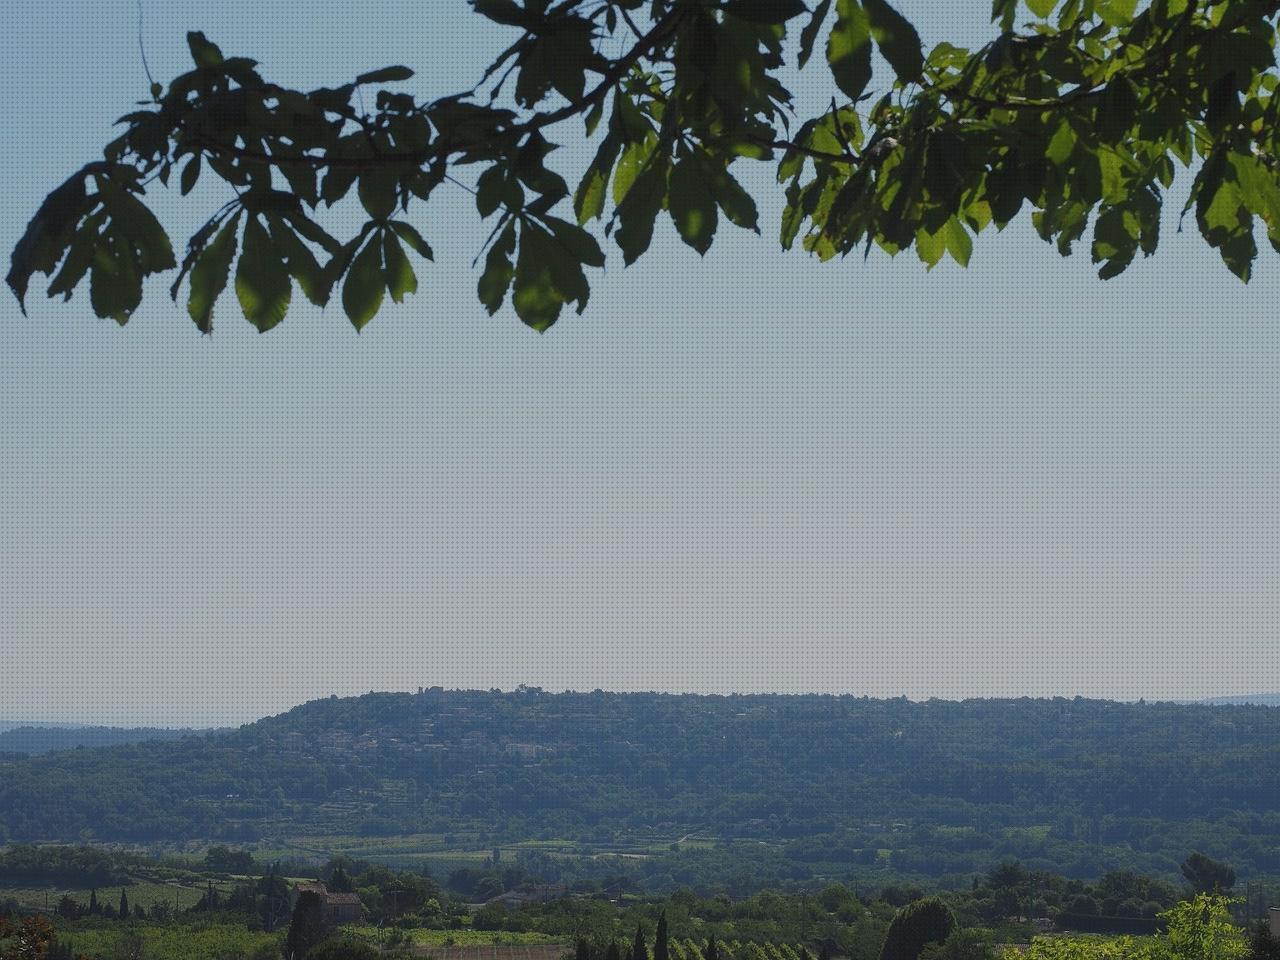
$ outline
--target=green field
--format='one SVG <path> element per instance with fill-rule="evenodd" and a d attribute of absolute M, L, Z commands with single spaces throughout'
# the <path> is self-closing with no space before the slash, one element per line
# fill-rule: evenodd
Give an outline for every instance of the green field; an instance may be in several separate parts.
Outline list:
<path fill-rule="evenodd" d="M 142 956 L 149 960 L 224 960 L 229 957 L 256 958 L 278 958 L 281 954 L 283 933 L 251 932 L 241 923 L 194 923 L 126 926 L 122 929 L 101 928 L 79 931 L 69 931 L 60 935 L 62 941 L 70 943 L 74 951 L 93 957 Z"/>
<path fill-rule="evenodd" d="M 121 890 L 126 891 L 129 904 L 133 906 L 141 905 L 148 910 L 157 902 L 163 901 L 180 911 L 188 909 L 198 903 L 207 887 L 207 881 L 196 885 L 181 885 L 174 883 L 136 882 L 123 887 L 115 886 L 96 888 L 100 905 L 118 905 Z M 68 895 L 87 909 L 91 894 L 90 888 L 54 887 L 0 887 L 0 900 L 14 899 L 24 908 L 53 911 L 62 896 Z M 234 884 L 224 881 L 213 881 L 213 886 L 221 895 L 232 891 Z"/>
<path fill-rule="evenodd" d="M 520 946 L 563 945 L 562 938 L 540 933 L 524 932 L 458 930 L 415 928 L 403 931 L 414 946 L 436 947 Z M 375 943 L 381 934 L 375 926 L 364 924 L 343 925 L 342 930 Z"/>
<path fill-rule="evenodd" d="M 539 839 L 483 844 L 478 837 L 464 835 L 411 834 L 394 837 L 377 838 L 342 835 L 308 835 L 273 840 L 259 845 L 254 854 L 262 862 L 274 859 L 306 859 L 321 861 L 340 855 L 401 869 L 416 869 L 427 866 L 438 879 L 455 870 L 491 862 L 493 849 L 498 849 L 503 860 L 512 861 L 522 851 L 535 852 L 556 858 L 645 857 L 667 853 L 675 842 L 682 849 L 715 847 L 717 840 L 704 837 L 691 838 L 639 836 L 614 844 L 596 844 L 569 839 Z"/>

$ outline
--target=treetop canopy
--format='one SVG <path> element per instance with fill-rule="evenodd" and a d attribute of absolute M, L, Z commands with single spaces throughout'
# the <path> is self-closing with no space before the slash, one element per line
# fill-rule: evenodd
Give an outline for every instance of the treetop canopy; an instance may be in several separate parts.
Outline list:
<path fill-rule="evenodd" d="M 418 288 L 414 258 L 433 259 L 432 242 L 411 221 L 438 189 L 468 189 L 491 232 L 477 256 L 479 300 L 491 315 L 509 301 L 523 323 L 545 331 L 569 303 L 582 313 L 591 294 L 586 270 L 604 266 L 601 232 L 631 264 L 645 253 L 664 214 L 687 246 L 705 255 L 723 222 L 760 233 L 756 201 L 737 176 L 743 162 L 773 162 L 786 202 L 777 237 L 826 260 L 878 246 L 892 255 L 910 248 L 930 268 L 946 256 L 967 265 L 977 234 L 1007 225 L 1027 206 L 1036 232 L 1066 256 L 1086 236 L 1101 278 L 1113 277 L 1157 249 L 1163 200 L 1181 170 L 1192 180 L 1184 209 L 1231 272 L 1247 282 L 1257 253 L 1256 220 L 1280 251 L 1280 183 L 1275 60 L 1277 0 L 993 0 L 994 39 L 974 51 L 943 42 L 926 52 L 914 26 L 882 0 L 689 0 L 471 0 L 476 14 L 510 32 L 512 41 L 470 90 L 424 103 L 394 87 L 414 74 L 403 65 L 371 70 L 340 86 L 303 92 L 269 82 L 252 59 L 227 55 L 200 32 L 187 35 L 194 66 L 121 118 L 124 132 L 46 198 L 15 249 L 7 281 L 23 307 L 33 273 L 49 275 L 48 295 L 68 298 L 87 276 L 92 311 L 124 325 L 139 306 L 146 276 L 177 269 L 171 295 L 183 293 L 197 330 L 212 332 L 214 307 L 231 279 L 244 316 L 264 333 L 284 320 L 296 285 L 310 302 L 324 307 L 335 292 L 356 330 Z M 189 240 L 181 260 L 145 199 L 157 184 L 189 194 L 202 176 L 226 181 L 229 198 Z M 790 56 L 798 68 L 824 59 L 833 97 L 822 114 L 801 119 L 780 76 Z M 547 161 L 557 144 L 588 137 L 597 150 L 573 188 Z M 319 223 L 321 213 L 354 193 L 367 219 L 353 238 L 336 239 Z M 890 92 L 872 98 L 873 47 L 893 70 Z"/>

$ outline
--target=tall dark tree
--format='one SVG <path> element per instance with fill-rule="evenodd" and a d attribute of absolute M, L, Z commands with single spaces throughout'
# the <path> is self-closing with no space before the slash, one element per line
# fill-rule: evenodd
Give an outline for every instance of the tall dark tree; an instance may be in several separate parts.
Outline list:
<path fill-rule="evenodd" d="M 128 920 L 130 917 L 130 909 L 126 891 L 123 887 L 121 890 L 118 911 L 118 915 L 121 920 Z"/>
<path fill-rule="evenodd" d="M 669 960 L 668 927 L 665 910 L 660 916 L 657 927 L 653 952 L 653 960 Z"/>
<path fill-rule="evenodd" d="M 704 960 L 719 960 L 719 948 L 714 936 L 709 939 L 704 955 Z"/>
<path fill-rule="evenodd" d="M 950 908 L 937 897 L 928 897 L 916 901 L 901 908 L 897 911 L 889 927 L 879 960 L 918 960 L 926 944 L 943 944 L 956 927 L 956 919 Z"/>
<path fill-rule="evenodd" d="M 576 941 L 575 950 L 575 960 L 590 960 L 590 952 L 588 943 L 585 937 L 578 937 Z"/>
<path fill-rule="evenodd" d="M 288 914 L 289 890 L 287 881 L 279 875 L 274 862 L 269 871 L 259 882 L 258 890 L 260 895 L 259 904 L 259 914 L 262 918 L 266 931 L 273 931 L 281 924 Z"/>
<path fill-rule="evenodd" d="M 88 909 L 89 914 L 96 916 L 101 914 L 101 908 L 96 893 L 96 888 L 92 888 L 91 892 Z"/>
<path fill-rule="evenodd" d="M 638 924 L 634 939 L 630 956 L 630 960 L 649 960 L 643 926 L 644 925 Z"/>
<path fill-rule="evenodd" d="M 352 892 L 354 888 L 352 879 L 340 863 L 334 870 L 331 876 L 329 887 L 336 892 Z"/>
<path fill-rule="evenodd" d="M 1194 852 L 1181 865 L 1181 871 L 1196 893 L 1224 893 L 1235 884 L 1235 872 L 1230 866 L 1213 860 L 1200 852 Z"/>
<path fill-rule="evenodd" d="M 605 953 L 605 960 L 622 960 L 620 947 L 616 940 L 611 939 Z"/>
<path fill-rule="evenodd" d="M 299 896 L 295 906 L 286 939 L 285 948 L 285 960 L 305 960 L 308 950 L 324 939 L 324 906 L 319 894 L 312 891 L 304 891 Z"/>
<path fill-rule="evenodd" d="M 1280 938 L 1273 934 L 1269 922 L 1265 920 L 1256 925 L 1250 938 L 1248 960 L 1280 960 Z"/>

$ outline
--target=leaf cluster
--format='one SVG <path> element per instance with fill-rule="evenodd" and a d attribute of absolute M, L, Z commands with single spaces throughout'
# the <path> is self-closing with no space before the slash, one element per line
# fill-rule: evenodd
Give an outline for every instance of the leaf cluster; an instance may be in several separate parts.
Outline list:
<path fill-rule="evenodd" d="M 410 254 L 432 260 L 432 248 L 412 223 L 411 210 L 445 184 L 469 189 L 491 233 L 477 256 L 479 300 L 491 314 L 509 302 L 526 325 L 545 331 L 570 303 L 583 312 L 591 295 L 588 274 L 606 263 L 598 233 L 614 241 L 627 265 L 645 255 L 663 218 L 699 256 L 710 250 L 722 222 L 759 233 L 758 204 L 737 173 L 742 162 L 773 161 L 786 204 L 778 229 L 782 247 L 799 246 L 824 260 L 876 246 L 893 255 L 912 247 L 930 270 L 946 257 L 967 265 L 978 233 L 1003 228 L 1027 208 L 1037 234 L 1067 256 L 1083 240 L 1102 278 L 1114 277 L 1158 248 L 1165 197 L 1182 169 L 1192 179 L 1184 209 L 1233 274 L 1250 279 L 1260 232 L 1280 251 L 1280 152 L 1275 51 L 1277 0 L 993 0 L 994 39 L 974 51 L 943 42 L 926 51 L 914 26 L 885 0 L 686 0 L 471 0 L 476 14 L 514 37 L 473 89 L 425 103 L 393 86 L 412 80 L 413 71 L 397 65 L 368 72 L 341 86 L 302 92 L 265 81 L 253 59 L 227 56 L 201 33 L 188 34 L 193 67 L 120 119 L 125 131 L 45 199 L 14 251 L 8 281 L 23 307 L 33 273 L 51 276 L 47 293 L 68 297 L 87 276 L 93 312 L 125 324 L 141 302 L 145 278 L 177 266 L 174 299 L 186 282 L 188 312 L 199 331 L 212 331 L 214 306 L 230 283 L 245 317 L 262 332 L 283 321 L 297 285 L 310 302 L 324 307 L 336 288 L 351 324 L 361 330 L 389 299 L 398 304 L 419 286 Z M 155 183 L 204 199 L 213 178 L 232 193 L 189 241 L 181 265 L 144 198 Z M 783 78 L 789 65 L 804 68 L 822 50 L 834 93 L 828 110 L 802 121 Z M 573 190 L 547 160 L 573 133 L 550 139 L 575 119 L 596 150 Z M 354 195 L 367 219 L 353 239 L 336 240 L 320 224 L 320 213 Z M 885 85 L 872 86 L 877 49 L 892 72 Z M 369 111 L 357 106 L 359 88 L 374 88 Z"/>

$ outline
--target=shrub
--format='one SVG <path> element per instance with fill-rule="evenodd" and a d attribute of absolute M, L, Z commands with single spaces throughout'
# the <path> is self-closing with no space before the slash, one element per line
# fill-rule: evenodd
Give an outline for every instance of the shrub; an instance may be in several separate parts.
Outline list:
<path fill-rule="evenodd" d="M 898 910 L 889 926 L 879 960 L 917 960 L 927 943 L 944 943 L 956 927 L 956 921 L 952 910 L 942 901 L 936 897 L 928 897 L 909 904 Z"/>

